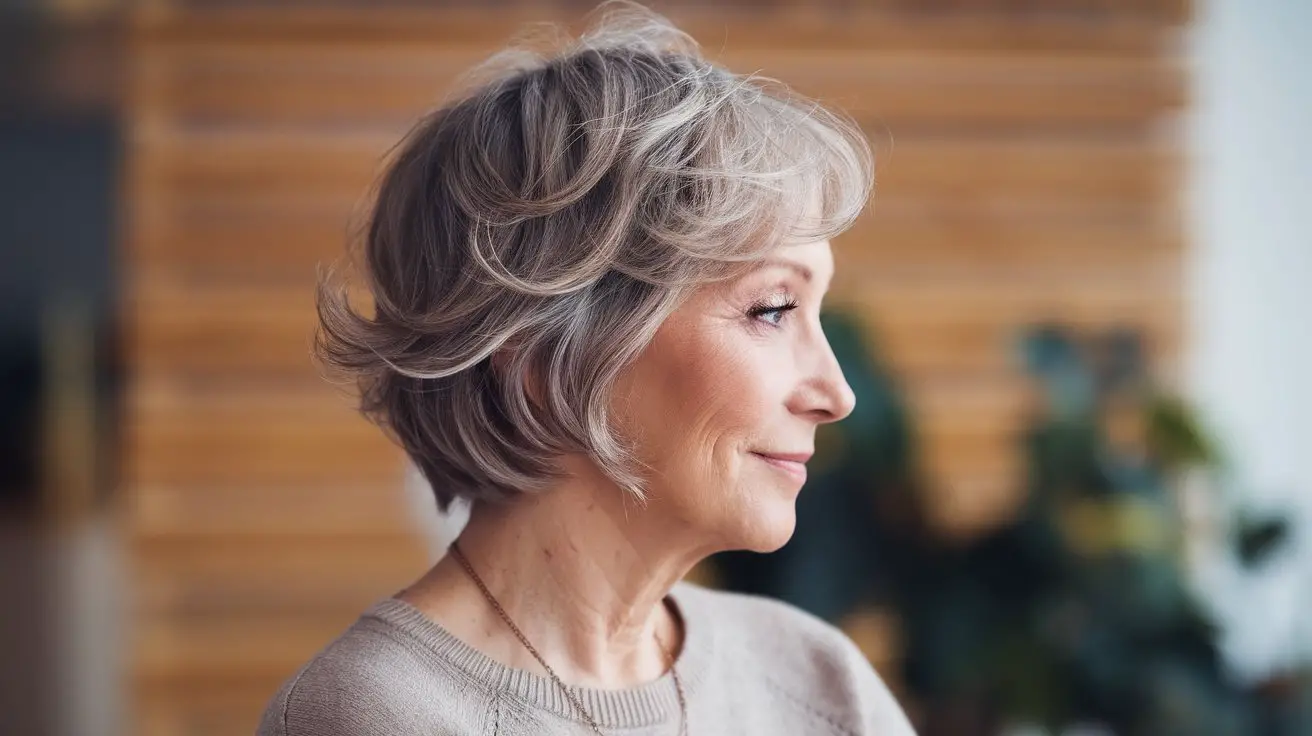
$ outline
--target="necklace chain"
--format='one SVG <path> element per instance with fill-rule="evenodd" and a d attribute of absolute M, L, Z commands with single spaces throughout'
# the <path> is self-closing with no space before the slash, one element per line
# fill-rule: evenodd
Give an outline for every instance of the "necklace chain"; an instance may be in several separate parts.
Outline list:
<path fill-rule="evenodd" d="M 450 546 L 450 552 L 479 589 L 485 598 L 524 646 L 547 672 L 553 681 L 565 695 L 595 733 L 604 736 L 600 726 L 570 689 L 566 686 L 513 621 L 473 568 L 470 562 L 454 541 Z M 675 667 L 675 658 L 657 633 L 656 638 L 667 658 L 675 687 L 680 711 L 680 735 L 687 736 L 687 712 L 686 699 L 681 680 Z"/>

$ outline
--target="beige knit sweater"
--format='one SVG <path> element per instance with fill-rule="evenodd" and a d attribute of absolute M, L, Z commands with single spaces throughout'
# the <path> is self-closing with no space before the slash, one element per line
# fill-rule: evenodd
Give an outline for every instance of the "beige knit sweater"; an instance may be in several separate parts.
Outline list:
<path fill-rule="evenodd" d="M 378 602 L 283 685 L 268 706 L 258 731 L 259 736 L 506 736 L 591 733 L 552 680 L 500 664 L 461 641 L 409 604 L 390 598 Z M 685 642 L 675 665 L 685 688 L 689 736 L 848 734 L 906 736 L 914 734 L 897 702 L 854 644 L 836 628 L 787 604 L 758 597 L 716 591 L 680 582 L 670 594 L 685 623 Z M 576 688 L 574 692 L 606 733 L 628 736 L 673 736 L 679 733 L 679 711 L 673 678 L 668 674 L 648 685 L 622 690 Z"/>

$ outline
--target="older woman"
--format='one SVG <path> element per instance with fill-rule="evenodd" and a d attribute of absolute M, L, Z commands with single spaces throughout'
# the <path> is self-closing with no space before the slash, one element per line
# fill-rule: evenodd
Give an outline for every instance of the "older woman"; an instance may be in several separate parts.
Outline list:
<path fill-rule="evenodd" d="M 641 735 L 908 734 L 912 729 L 863 654 L 838 629 L 780 602 L 705 589 L 680 580 L 700 560 L 720 550 L 774 551 L 790 538 L 817 426 L 849 415 L 855 401 L 820 328 L 819 311 L 834 269 L 828 238 L 855 218 L 870 193 L 869 151 L 854 125 L 759 78 L 737 76 L 704 61 L 690 39 L 656 16 L 631 10 L 610 16 L 566 51 L 547 58 L 501 54 L 492 78 L 423 119 L 405 139 L 381 182 L 363 246 L 374 316 L 354 313 L 341 286 L 329 280 L 320 291 L 321 356 L 359 379 L 363 411 L 396 438 L 430 483 L 440 508 L 469 503 L 470 520 L 446 556 L 412 585 L 375 605 L 285 684 L 266 711 L 259 733 L 284 736 L 592 733 Z"/>

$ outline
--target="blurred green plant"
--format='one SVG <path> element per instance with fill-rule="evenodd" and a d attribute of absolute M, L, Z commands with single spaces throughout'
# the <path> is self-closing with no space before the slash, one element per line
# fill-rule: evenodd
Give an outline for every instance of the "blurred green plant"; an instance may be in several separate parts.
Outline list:
<path fill-rule="evenodd" d="M 1020 366 L 1031 377 L 1035 400 L 1027 429 L 1016 447 L 1026 460 L 1024 504 L 1010 521 L 969 540 L 947 538 L 931 523 L 913 424 L 895 379 L 881 364 L 870 331 L 852 314 L 830 311 L 823 316 L 823 327 L 858 401 L 848 420 L 821 428 L 807 490 L 798 500 L 798 529 L 789 545 L 775 555 L 721 555 L 726 585 L 783 598 L 836 622 L 862 606 L 894 609 L 901 627 L 902 682 L 915 705 L 922 736 L 997 734 L 1009 723 L 1038 723 L 1056 732 L 1075 724 L 1098 723 L 1123 736 L 1214 736 L 1309 733 L 1275 725 L 1260 694 L 1240 689 L 1225 676 L 1216 644 L 1217 628 L 1189 590 L 1180 561 L 1185 531 L 1173 490 L 1186 471 L 1226 477 L 1223 455 L 1187 402 L 1151 382 L 1141 339 L 1131 330 L 1081 336 L 1058 325 L 1038 325 L 1024 332 L 1017 344 Z M 1231 530 L 1236 556 L 1254 566 L 1278 550 L 1290 532 L 1287 519 L 1240 513 Z"/>

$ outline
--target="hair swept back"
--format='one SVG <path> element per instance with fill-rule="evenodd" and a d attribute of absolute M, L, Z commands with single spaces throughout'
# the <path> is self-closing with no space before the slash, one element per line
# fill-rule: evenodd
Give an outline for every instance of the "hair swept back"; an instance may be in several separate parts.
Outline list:
<path fill-rule="evenodd" d="M 632 447 L 614 431 L 608 414 L 610 389 L 622 369 L 642 351 L 663 321 L 696 286 L 732 276 L 788 238 L 820 240 L 847 229 L 869 198 L 871 153 L 856 125 L 764 77 L 736 75 L 706 61 L 691 37 L 641 6 L 608 4 L 593 28 L 552 55 L 512 47 L 474 70 L 475 85 L 418 121 L 397 146 L 379 181 L 360 245 L 360 269 L 375 306 L 371 317 L 350 306 L 346 284 L 330 269 L 318 281 L 316 355 L 327 366 L 356 380 L 362 412 L 396 439 L 425 476 L 443 510 L 455 499 L 496 502 L 545 488 L 561 472 L 554 461 L 564 453 L 585 453 L 613 482 L 639 499 L 646 496 Z"/>

